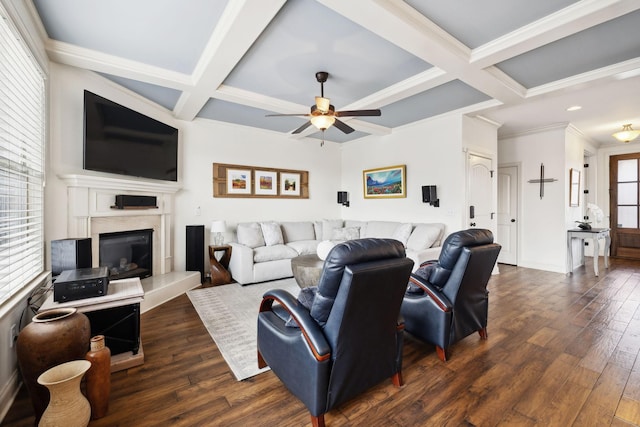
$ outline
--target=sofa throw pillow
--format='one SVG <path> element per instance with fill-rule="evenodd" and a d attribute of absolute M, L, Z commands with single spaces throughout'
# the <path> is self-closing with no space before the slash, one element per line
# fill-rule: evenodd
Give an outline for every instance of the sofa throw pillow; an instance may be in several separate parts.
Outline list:
<path fill-rule="evenodd" d="M 406 247 L 411 250 L 418 251 L 431 247 L 440 234 L 440 228 L 436 226 L 427 224 L 418 224 L 408 239 Z"/>
<path fill-rule="evenodd" d="M 406 248 L 407 242 L 410 236 L 411 232 L 413 228 L 413 225 L 409 223 L 403 223 L 398 226 L 394 231 L 392 238 L 401 242 Z"/>
<path fill-rule="evenodd" d="M 266 246 L 271 246 L 280 244 L 284 244 L 283 236 L 280 224 L 273 222 L 261 222 L 260 224 L 263 236 Z"/>
<path fill-rule="evenodd" d="M 342 241 L 358 239 L 360 238 L 359 228 L 355 227 L 345 227 L 341 228 L 333 228 L 331 240 L 335 240 Z"/>
<path fill-rule="evenodd" d="M 255 248 L 261 246 L 265 246 L 265 242 L 263 236 L 261 226 L 256 222 L 251 223 L 244 223 L 238 224 L 236 232 L 237 236 L 238 243 L 247 246 L 251 248 Z"/>
<path fill-rule="evenodd" d="M 322 240 L 331 240 L 332 238 L 333 229 L 335 228 L 339 228 L 343 227 L 343 221 L 341 220 L 323 220 L 322 223 Z"/>

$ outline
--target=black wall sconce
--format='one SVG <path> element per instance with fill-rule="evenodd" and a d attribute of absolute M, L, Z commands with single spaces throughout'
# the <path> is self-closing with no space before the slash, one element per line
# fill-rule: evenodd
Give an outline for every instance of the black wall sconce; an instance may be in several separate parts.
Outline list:
<path fill-rule="evenodd" d="M 424 203 L 428 203 L 432 206 L 439 207 L 439 200 L 437 196 L 437 191 L 435 185 L 430 185 L 428 186 L 422 186 L 422 198 Z"/>
<path fill-rule="evenodd" d="M 337 194 L 337 201 L 340 205 L 341 204 L 346 207 L 349 207 L 348 193 L 345 191 L 338 191 Z"/>

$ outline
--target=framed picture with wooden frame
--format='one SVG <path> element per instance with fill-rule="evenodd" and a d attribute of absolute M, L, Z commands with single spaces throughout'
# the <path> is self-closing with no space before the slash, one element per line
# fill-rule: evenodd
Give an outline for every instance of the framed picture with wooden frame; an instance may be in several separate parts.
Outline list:
<path fill-rule="evenodd" d="M 254 172 L 254 191 L 255 195 L 278 195 L 278 174 L 276 171 L 260 170 L 256 169 Z"/>
<path fill-rule="evenodd" d="M 252 192 L 251 170 L 247 169 L 227 169 L 227 194 L 251 194 Z"/>
<path fill-rule="evenodd" d="M 271 168 L 269 167 L 238 165 L 231 164 L 213 163 L 213 196 L 223 198 L 296 198 L 305 199 L 309 198 L 309 171 Z"/>
<path fill-rule="evenodd" d="M 402 198 L 406 197 L 406 165 L 393 166 L 366 170 L 363 171 L 363 189 L 365 198 Z"/>

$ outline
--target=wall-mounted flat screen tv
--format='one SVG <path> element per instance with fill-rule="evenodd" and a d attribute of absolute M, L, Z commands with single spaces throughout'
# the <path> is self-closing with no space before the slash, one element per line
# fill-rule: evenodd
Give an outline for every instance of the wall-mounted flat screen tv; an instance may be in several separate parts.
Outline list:
<path fill-rule="evenodd" d="M 84 96 L 84 150 L 83 165 L 84 169 L 130 176 L 170 181 L 177 181 L 178 148 L 178 129 L 158 121 L 86 90 Z"/>

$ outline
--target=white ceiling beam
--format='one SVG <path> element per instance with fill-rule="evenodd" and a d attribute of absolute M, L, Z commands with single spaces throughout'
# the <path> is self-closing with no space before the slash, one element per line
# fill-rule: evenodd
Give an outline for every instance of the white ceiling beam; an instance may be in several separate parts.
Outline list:
<path fill-rule="evenodd" d="M 636 0 L 583 0 L 518 29 L 483 45 L 473 50 L 469 62 L 477 68 L 483 68 L 495 64 L 592 27 L 636 10 L 640 8 L 640 3 Z"/>
<path fill-rule="evenodd" d="M 503 81 L 498 74 L 483 71 L 469 65 L 471 50 L 407 4 L 403 2 L 391 0 L 318 0 L 329 8 L 427 62 L 449 73 L 453 79 L 458 79 L 480 91 L 502 102 L 514 102 L 525 96 L 526 89 L 511 80 Z"/>
<path fill-rule="evenodd" d="M 193 85 L 191 76 L 177 72 L 108 54 L 54 40 L 48 39 L 45 45 L 50 60 L 59 63 L 93 71 L 100 72 L 143 82 L 172 88 L 181 91 L 190 89 Z"/>
<path fill-rule="evenodd" d="M 190 91 L 184 92 L 177 102 L 174 112 L 177 117 L 186 120 L 192 120 L 222 83 L 285 3 L 286 0 L 238 0 L 229 2 L 205 49 L 193 74 L 194 86 Z"/>

